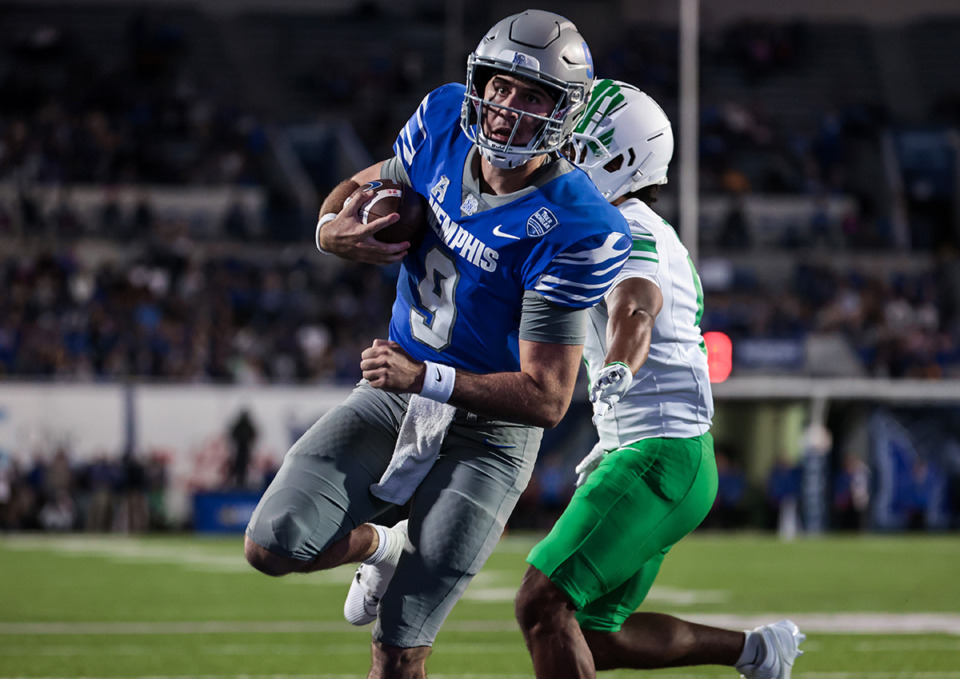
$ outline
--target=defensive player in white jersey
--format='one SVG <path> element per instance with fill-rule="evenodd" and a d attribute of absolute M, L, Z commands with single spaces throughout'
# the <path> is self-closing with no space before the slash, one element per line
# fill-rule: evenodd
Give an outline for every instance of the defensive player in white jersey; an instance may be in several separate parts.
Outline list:
<path fill-rule="evenodd" d="M 330 254 L 370 263 L 401 262 L 388 340 L 378 340 L 361 354 L 362 381 L 343 404 L 327 413 L 293 446 L 249 521 L 244 547 L 248 563 L 268 575 L 308 572 L 363 561 L 356 583 L 357 608 L 347 606 L 347 617 L 356 624 L 374 621 L 371 677 L 424 677 L 424 661 L 443 621 L 494 548 L 510 514 L 531 475 L 544 427 L 555 426 L 569 406 L 581 357 L 587 309 L 600 300 L 631 252 L 629 230 L 621 214 L 604 199 L 590 180 L 559 153 L 585 109 L 594 73 L 587 44 L 571 22 L 553 13 L 531 9 L 496 23 L 469 58 L 467 84 L 450 84 L 428 94 L 397 138 L 394 157 L 366 169 L 336 187 L 322 204 L 316 245 Z M 396 219 L 394 214 L 363 224 L 358 217 L 359 205 L 370 195 L 359 187 L 380 177 L 403 181 L 429 200 L 430 225 L 418 246 L 379 243 L 373 233 Z M 367 523 L 396 504 L 409 499 L 408 531 Z"/>
<path fill-rule="evenodd" d="M 645 598 L 669 549 L 705 519 L 717 493 L 717 472 L 710 432 L 713 406 L 706 353 L 699 327 L 703 306 L 701 285 L 692 261 L 673 228 L 652 210 L 674 150 L 670 120 L 648 95 L 625 83 L 601 79 L 594 86 L 587 112 L 578 125 L 570 155 L 628 220 L 633 238 L 632 254 L 603 301 L 591 310 L 584 353 L 600 441 L 578 467 L 578 489 L 550 533 L 528 555 L 529 568 L 516 598 L 516 613 L 539 678 L 594 677 L 597 670 L 620 668 L 646 669 L 703 664 L 733 665 L 750 679 L 787 679 L 804 637 L 790 620 L 743 633 L 690 623 L 671 616 L 647 612 L 633 613 Z"/>

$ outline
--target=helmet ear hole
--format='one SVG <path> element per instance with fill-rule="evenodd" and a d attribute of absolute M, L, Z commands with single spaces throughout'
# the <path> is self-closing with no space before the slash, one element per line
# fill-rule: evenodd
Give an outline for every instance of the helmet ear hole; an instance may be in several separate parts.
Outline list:
<path fill-rule="evenodd" d="M 604 164 L 603 168 L 608 172 L 612 173 L 616 172 L 623 166 L 624 160 L 624 155 L 621 153 L 611 160 Z"/>

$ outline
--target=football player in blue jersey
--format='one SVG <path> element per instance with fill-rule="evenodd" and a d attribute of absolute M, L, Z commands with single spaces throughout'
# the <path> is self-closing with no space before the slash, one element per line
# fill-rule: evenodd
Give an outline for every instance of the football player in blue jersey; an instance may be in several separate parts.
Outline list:
<path fill-rule="evenodd" d="M 497 22 L 468 59 L 467 85 L 449 84 L 429 93 L 396 139 L 393 157 L 360 172 L 334 189 L 322 205 L 316 243 L 323 252 L 371 264 L 401 263 L 388 340 L 378 340 L 360 356 L 364 378 L 343 404 L 327 413 L 292 448 L 252 516 L 244 541 L 248 563 L 270 576 L 327 569 L 349 562 L 362 562 L 347 599 L 344 615 L 355 625 L 374 621 L 371 677 L 425 677 L 424 662 L 442 622 L 495 547 L 510 514 L 531 475 L 544 427 L 557 425 L 570 403 L 584 342 L 586 311 L 601 299 L 630 254 L 631 240 L 625 220 L 601 195 L 590 180 L 560 154 L 584 110 L 593 79 L 593 58 L 573 23 L 551 12 L 529 10 Z M 430 227 L 418 245 L 380 243 L 373 234 L 397 218 L 390 215 L 363 225 L 357 210 L 370 194 L 359 187 L 379 177 L 402 181 L 428 199 Z M 409 499 L 409 522 L 391 528 L 370 523 L 378 514 Z"/>

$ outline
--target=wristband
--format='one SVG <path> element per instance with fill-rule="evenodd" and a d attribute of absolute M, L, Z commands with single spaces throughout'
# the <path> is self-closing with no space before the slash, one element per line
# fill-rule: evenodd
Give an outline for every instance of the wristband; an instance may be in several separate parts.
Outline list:
<path fill-rule="evenodd" d="M 425 368 L 424 382 L 420 396 L 444 403 L 448 401 L 453 392 L 456 374 L 456 369 L 451 366 L 425 361 Z"/>
<path fill-rule="evenodd" d="M 337 217 L 337 213 L 328 213 L 320 216 L 316 229 L 316 245 L 318 250 L 323 254 L 334 254 L 325 250 L 321 246 L 321 229 L 324 225 Z"/>

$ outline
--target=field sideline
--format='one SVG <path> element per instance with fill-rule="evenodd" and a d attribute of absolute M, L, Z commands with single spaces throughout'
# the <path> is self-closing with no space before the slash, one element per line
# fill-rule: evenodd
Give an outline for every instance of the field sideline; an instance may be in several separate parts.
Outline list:
<path fill-rule="evenodd" d="M 240 537 L 151 536 L 147 537 L 7 535 L 0 537 L 0 679 L 15 677 L 321 679 L 364 677 L 369 662 L 369 628 L 355 629 L 341 620 L 341 606 L 353 568 L 274 580 L 252 572 L 242 560 Z M 767 535 L 696 533 L 672 550 L 645 608 L 722 626 L 744 628 L 790 616 L 809 636 L 793 676 L 797 679 L 960 679 L 960 541 L 957 536 L 844 536 L 781 542 Z M 512 614 L 512 597 L 525 567 L 524 557 L 537 535 L 507 535 L 444 627 L 427 669 L 435 679 L 501 679 L 534 676 Z M 729 668 L 701 667 L 644 674 L 682 679 L 738 676 Z M 638 672 L 618 671 L 599 675 L 614 678 L 638 676 Z"/>

